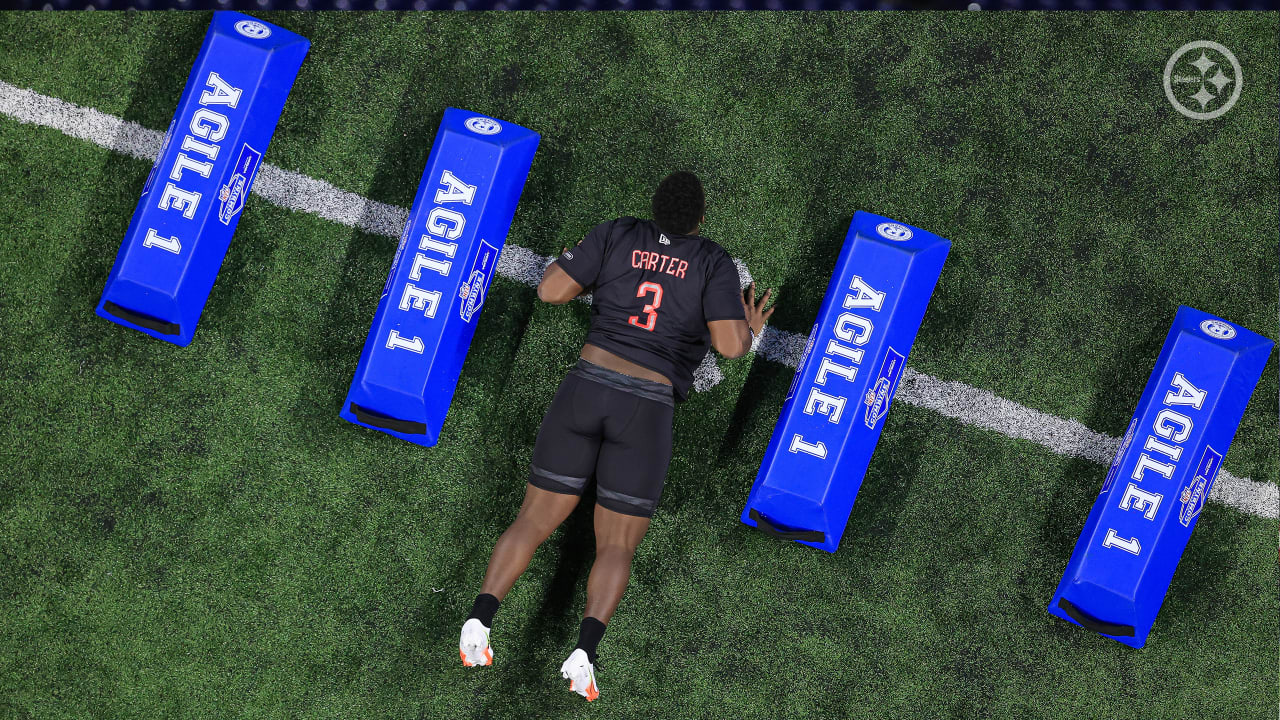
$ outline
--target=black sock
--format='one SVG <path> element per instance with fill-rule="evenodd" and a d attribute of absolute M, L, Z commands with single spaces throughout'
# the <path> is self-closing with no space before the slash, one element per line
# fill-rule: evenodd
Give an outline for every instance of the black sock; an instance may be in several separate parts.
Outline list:
<path fill-rule="evenodd" d="M 494 616 L 501 602 L 493 595 L 487 593 L 483 593 L 477 596 L 470 614 L 467 619 L 479 619 L 482 624 L 487 628 L 491 628 Z"/>
<path fill-rule="evenodd" d="M 606 625 L 594 617 L 586 617 L 581 621 L 579 639 L 575 649 L 583 649 L 592 665 L 596 664 L 597 656 L 597 647 L 606 629 Z"/>

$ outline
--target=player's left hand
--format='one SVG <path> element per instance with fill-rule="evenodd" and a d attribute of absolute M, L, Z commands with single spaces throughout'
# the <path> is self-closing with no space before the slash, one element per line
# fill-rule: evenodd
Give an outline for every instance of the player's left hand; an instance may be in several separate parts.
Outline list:
<path fill-rule="evenodd" d="M 771 316 L 776 309 L 776 302 L 768 310 L 764 309 L 774 291 L 770 288 L 766 290 L 757 303 L 755 296 L 755 285 L 753 281 L 747 289 L 743 302 L 744 311 L 748 322 L 754 334 L 758 337 Z"/>

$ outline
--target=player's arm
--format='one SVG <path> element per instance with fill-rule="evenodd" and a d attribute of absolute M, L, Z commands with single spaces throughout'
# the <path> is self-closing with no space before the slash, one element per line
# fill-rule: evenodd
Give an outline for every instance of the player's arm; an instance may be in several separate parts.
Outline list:
<path fill-rule="evenodd" d="M 733 359 L 746 354 L 750 350 L 751 342 L 747 320 L 743 319 L 709 321 L 708 326 L 710 332 L 712 345 L 718 353 L 728 359 Z"/>
<path fill-rule="evenodd" d="M 557 305 L 566 303 L 580 295 L 584 291 L 584 287 L 576 281 L 554 261 L 545 270 L 542 279 L 537 288 L 538 298 L 544 302 Z"/>
<path fill-rule="evenodd" d="M 546 269 L 537 289 L 539 300 L 553 304 L 564 304 L 577 297 L 594 284 L 600 272 L 605 254 L 608 239 L 614 220 L 596 225 L 579 244 L 570 249 L 564 247 L 556 259 Z"/>
<path fill-rule="evenodd" d="M 752 343 L 752 331 L 757 336 L 763 332 L 764 326 L 776 308 L 776 304 L 766 310 L 765 307 L 772 293 L 772 289 L 767 289 L 757 303 L 755 296 L 755 286 L 752 282 L 742 302 L 744 317 L 740 319 L 717 320 L 708 322 L 713 347 L 722 355 L 729 359 L 740 357 L 750 351 Z"/>
<path fill-rule="evenodd" d="M 740 357 L 750 351 L 753 342 L 749 328 L 759 334 L 772 311 L 763 309 L 770 295 L 768 290 L 757 305 L 755 299 L 754 282 L 749 289 L 749 301 L 745 298 L 739 284 L 737 268 L 727 254 L 721 251 L 715 259 L 712 270 L 703 294 L 703 310 L 713 348 L 723 356 L 730 359 Z"/>

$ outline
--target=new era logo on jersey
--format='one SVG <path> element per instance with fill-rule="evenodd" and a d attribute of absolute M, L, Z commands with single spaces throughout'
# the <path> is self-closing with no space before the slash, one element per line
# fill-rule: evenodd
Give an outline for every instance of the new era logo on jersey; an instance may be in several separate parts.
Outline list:
<path fill-rule="evenodd" d="M 659 239 L 660 244 L 666 245 L 670 245 L 671 241 L 663 234 L 660 234 Z"/>

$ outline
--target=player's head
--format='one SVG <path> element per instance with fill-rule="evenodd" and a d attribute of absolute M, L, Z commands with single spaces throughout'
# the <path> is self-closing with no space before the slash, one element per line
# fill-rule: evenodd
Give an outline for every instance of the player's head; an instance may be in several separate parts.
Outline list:
<path fill-rule="evenodd" d="M 676 234 L 689 234 L 696 230 L 704 217 L 705 209 L 705 201 L 703 187 L 697 176 L 687 171 L 678 171 L 670 174 L 661 181 L 652 199 L 652 213 L 654 222 L 665 232 Z"/>

